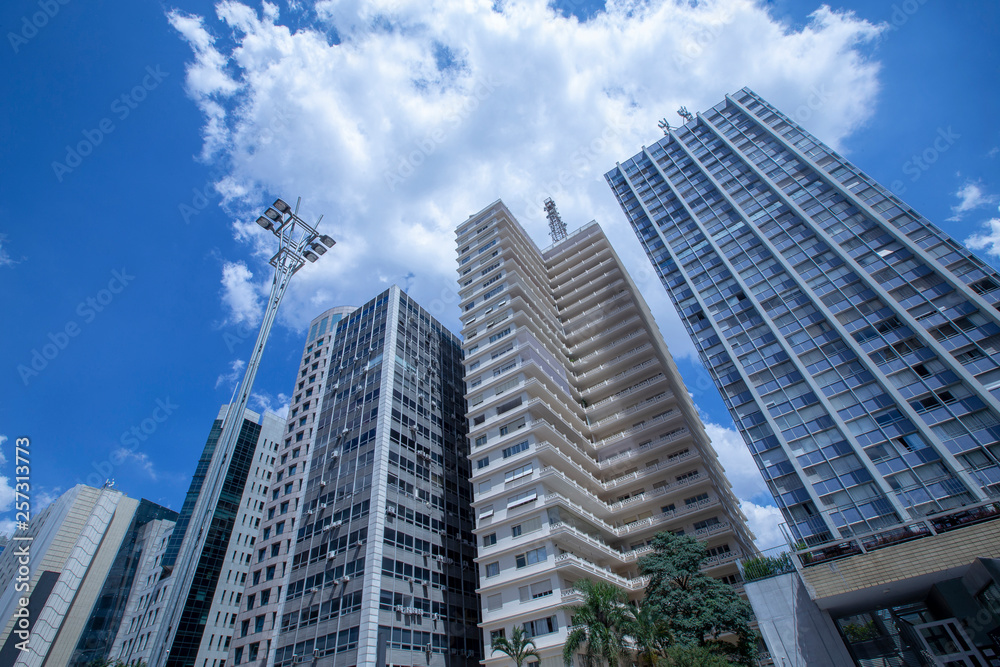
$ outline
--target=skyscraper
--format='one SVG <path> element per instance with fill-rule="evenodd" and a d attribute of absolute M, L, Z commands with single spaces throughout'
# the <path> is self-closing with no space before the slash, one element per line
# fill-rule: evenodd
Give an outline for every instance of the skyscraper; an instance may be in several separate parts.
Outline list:
<path fill-rule="evenodd" d="M 0 664 L 30 667 L 43 664 L 84 665 L 107 655 L 124 614 L 126 601 L 135 583 L 136 565 L 145 530 L 152 525 L 172 525 L 177 513 L 148 501 L 129 498 L 108 486 L 100 489 L 78 484 L 63 494 L 33 518 L 25 531 L 20 531 L 11 548 L 0 555 L 0 617 L 5 627 L 0 653 Z M 21 615 L 21 598 L 29 600 L 27 616 Z M 21 652 L 16 645 L 26 640 L 30 650 Z M 30 638 L 18 633 L 30 628 Z"/>
<path fill-rule="evenodd" d="M 487 647 L 495 636 L 510 636 L 512 626 L 522 626 L 534 640 L 545 664 L 559 663 L 571 615 L 563 606 L 579 600 L 573 584 L 583 578 L 605 580 L 640 598 L 646 583 L 636 565 L 654 535 L 664 530 L 696 536 L 709 546 L 708 574 L 737 585 L 736 557 L 755 552 L 750 532 L 702 424 L 650 312 L 600 227 L 593 222 L 568 235 L 561 224 L 554 224 L 559 241 L 541 252 L 500 200 L 461 223 L 456 233 L 473 467 L 484 638 Z M 500 654 L 487 657 L 487 664 L 500 664 Z"/>
<path fill-rule="evenodd" d="M 246 601 L 242 603 L 235 623 L 230 655 L 258 655 L 265 660 L 272 660 L 285 599 L 284 595 L 292 570 L 290 561 L 295 547 L 295 529 L 302 519 L 302 498 L 306 487 L 305 483 L 312 461 L 314 437 L 323 396 L 329 357 L 337 322 L 352 311 L 354 307 L 337 307 L 325 311 L 310 323 L 301 361 L 295 376 L 282 444 L 276 455 L 271 489 L 267 496 L 263 520 L 256 534 L 252 562 L 254 570 L 263 570 L 263 575 L 251 576 L 243 593 Z"/>
<path fill-rule="evenodd" d="M 133 609 L 133 613 L 142 615 L 142 631 L 121 657 L 126 661 L 142 660 L 152 667 L 190 667 L 194 665 L 216 667 L 226 658 L 251 560 L 278 449 L 283 437 L 284 421 L 270 412 L 260 415 L 246 409 L 233 454 L 228 457 L 216 450 L 226 412 L 231 406 L 223 406 L 213 424 L 174 529 L 168 538 L 160 564 L 160 578 L 150 597 Z M 130 618 L 123 621 L 120 634 L 134 628 Z M 119 636 L 115 645 L 126 646 Z"/>
<path fill-rule="evenodd" d="M 606 177 L 656 269 L 796 538 L 810 544 L 872 531 L 1000 496 L 1000 316 L 1000 275 L 872 179 L 748 89 L 744 88 L 607 173 Z"/>
<path fill-rule="evenodd" d="M 286 587 L 268 594 L 282 599 L 272 664 L 279 667 L 301 663 L 316 665 L 477 665 L 481 657 L 475 575 L 465 416 L 460 346 L 457 339 L 395 285 L 338 321 L 329 344 L 324 391 L 309 469 L 301 492 L 284 480 L 270 487 L 280 503 L 300 497 L 299 521 L 284 527 L 293 539 Z M 250 585 L 243 600 L 241 627 L 260 602 L 260 587 L 278 581 L 267 554 L 252 565 Z M 229 665 L 261 662 L 265 659 L 266 639 L 234 645 Z M 271 614 L 252 622 L 266 629 L 273 620 Z"/>

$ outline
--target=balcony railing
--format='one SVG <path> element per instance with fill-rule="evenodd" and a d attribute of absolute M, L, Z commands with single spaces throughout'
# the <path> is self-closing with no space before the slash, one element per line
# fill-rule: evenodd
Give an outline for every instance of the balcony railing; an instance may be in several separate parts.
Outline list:
<path fill-rule="evenodd" d="M 595 374 L 599 371 L 604 370 L 615 365 L 623 360 L 652 348 L 651 344 L 647 342 L 633 348 L 617 356 L 612 359 L 592 368 L 577 376 L 578 380 L 582 381 Z"/>
<path fill-rule="evenodd" d="M 602 460 L 598 464 L 601 469 L 604 469 L 620 463 L 627 459 L 655 448 L 667 443 L 681 438 L 689 434 L 687 427 L 682 427 L 673 432 L 662 436 L 640 446 L 635 450 L 630 449 Z M 687 454 L 677 455 L 677 459 L 668 459 L 666 463 L 671 464 L 676 461 L 679 462 L 681 456 L 688 456 Z M 690 456 L 694 456 L 693 452 Z"/>
<path fill-rule="evenodd" d="M 670 409 L 647 420 L 618 432 L 601 440 L 596 443 L 599 448 L 604 446 L 672 419 L 679 415 L 678 409 Z"/>
<path fill-rule="evenodd" d="M 665 391 L 655 396 L 651 397 L 617 412 L 607 416 L 598 421 L 591 424 L 591 428 L 596 428 L 602 425 L 634 414 L 652 405 L 666 401 L 674 396 L 673 392 Z"/>
<path fill-rule="evenodd" d="M 615 400 L 620 399 L 630 394 L 643 388 L 661 381 L 665 380 L 665 376 L 662 372 L 636 384 L 618 392 L 587 406 L 587 410 L 592 412 L 601 406 Z"/>

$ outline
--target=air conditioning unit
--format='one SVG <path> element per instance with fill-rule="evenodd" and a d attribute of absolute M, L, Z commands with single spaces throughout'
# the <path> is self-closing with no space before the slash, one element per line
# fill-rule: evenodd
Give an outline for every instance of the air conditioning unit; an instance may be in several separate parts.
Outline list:
<path fill-rule="evenodd" d="M 431 612 L 430 617 L 432 620 L 439 620 L 440 618 L 440 614 L 438 613 L 432 613 Z"/>
<path fill-rule="evenodd" d="M 321 503 L 320 506 L 321 509 L 326 509 L 328 505 L 327 503 Z"/>
<path fill-rule="evenodd" d="M 404 608 L 402 605 L 395 605 L 394 610 L 397 612 L 402 613 Z"/>
<path fill-rule="evenodd" d="M 316 510 L 311 509 L 307 511 L 307 515 L 311 515 L 310 516 L 314 515 L 315 511 Z"/>
<path fill-rule="evenodd" d="M 303 662 L 305 658 L 301 655 L 293 655 L 292 658 L 293 663 L 298 664 Z"/>
<path fill-rule="evenodd" d="M 319 484 L 321 487 L 325 487 L 327 484 L 327 480 L 320 480 Z"/>
<path fill-rule="evenodd" d="M 331 551 L 327 553 L 327 558 L 328 560 L 333 559 L 336 557 L 336 552 L 332 551 Z"/>
<path fill-rule="evenodd" d="M 326 531 L 328 531 L 332 529 L 332 526 L 330 525 L 325 525 L 322 530 L 325 532 Z"/>
<path fill-rule="evenodd" d="M 344 575 L 338 580 L 342 583 L 345 584 L 349 582 L 350 582 L 351 578 L 350 576 Z"/>
<path fill-rule="evenodd" d="M 333 521 L 330 525 L 331 528 L 334 528 L 339 527 L 343 525 L 343 520 L 335 520 L 337 521 Z"/>
<path fill-rule="evenodd" d="M 386 511 L 386 515 L 389 516 L 396 516 L 396 510 L 392 507 L 387 507 Z"/>
<path fill-rule="evenodd" d="M 412 577 L 404 577 L 404 581 L 405 581 L 412 584 L 414 580 Z"/>
<path fill-rule="evenodd" d="M 430 643 L 429 643 L 425 645 L 425 651 L 429 653 L 433 651 L 433 645 Z"/>
<path fill-rule="evenodd" d="M 360 540 L 359 540 L 352 546 L 356 547 L 360 547 L 364 545 L 364 541 Z"/>
<path fill-rule="evenodd" d="M 314 649 L 313 652 L 313 656 L 314 658 L 321 657 L 322 653 L 322 649 Z"/>
<path fill-rule="evenodd" d="M 313 587 L 308 590 L 308 593 L 314 594 L 318 592 L 319 592 L 319 588 Z"/>

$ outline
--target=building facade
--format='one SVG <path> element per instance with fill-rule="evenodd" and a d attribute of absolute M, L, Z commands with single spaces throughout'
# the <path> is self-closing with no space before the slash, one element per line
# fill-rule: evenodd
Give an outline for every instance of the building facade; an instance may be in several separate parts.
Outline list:
<path fill-rule="evenodd" d="M 407 665 L 454 666 L 477 665 L 483 654 L 479 637 L 468 463 L 460 345 L 455 337 L 395 285 L 341 319 L 331 336 L 324 390 L 309 469 L 300 496 L 300 521 L 286 528 L 294 536 L 286 589 L 270 593 L 282 599 L 272 662 L 263 640 L 235 645 L 229 664 L 318 665 Z M 243 601 L 241 626 L 260 602 L 260 591 L 252 586 Z M 251 567 L 251 586 L 270 578 L 266 559 Z M 280 502 L 296 497 L 297 491 L 283 482 L 272 487 Z M 266 629 L 273 619 L 254 615 L 252 623 Z"/>
<path fill-rule="evenodd" d="M 157 523 L 171 524 L 177 513 L 145 500 L 134 500 L 108 486 L 100 489 L 78 484 L 62 495 L 31 520 L 27 529 L 16 534 L 10 548 L 0 555 L 0 614 L 5 626 L 4 640 L 0 650 L 0 664 L 33 667 L 45 664 L 83 665 L 97 658 L 105 658 L 124 615 L 125 602 L 135 582 L 137 553 L 145 526 Z M 22 628 L 18 613 L 22 597 L 28 597 L 29 651 L 19 651 L 16 645 L 26 638 L 14 630 Z M 21 548 L 29 550 L 28 577 L 23 576 Z"/>
<path fill-rule="evenodd" d="M 116 638 L 115 644 L 126 648 L 121 658 L 127 662 L 141 660 L 152 667 L 221 667 L 227 656 L 237 615 L 248 576 L 280 442 L 283 438 L 284 420 L 273 414 L 258 414 L 246 409 L 234 449 L 229 455 L 217 448 L 228 406 L 222 406 L 210 432 L 177 521 L 167 540 L 159 566 L 160 576 L 152 593 L 133 612 L 142 615 L 138 639 L 126 645 L 124 635 Z M 123 621 L 119 634 L 135 630 L 134 616 Z"/>
<path fill-rule="evenodd" d="M 242 605 L 235 621 L 230 655 L 255 656 L 266 664 L 272 664 L 285 599 L 291 568 L 295 530 L 302 520 L 302 497 L 312 460 L 314 437 L 323 397 L 328 360 L 337 324 L 342 317 L 353 311 L 354 307 L 337 307 L 324 312 L 310 323 L 300 365 L 297 370 L 281 445 L 274 468 L 272 487 L 265 501 L 264 518 L 257 533 L 252 562 L 255 571 L 263 569 L 263 576 L 251 576 L 244 591 L 247 603 Z"/>
<path fill-rule="evenodd" d="M 674 303 L 786 519 L 794 540 L 811 545 L 877 531 L 996 499 L 1000 488 L 1000 315 L 1000 275 L 856 167 L 748 89 L 743 89 L 607 173 L 606 177 Z"/>
<path fill-rule="evenodd" d="M 667 530 L 697 536 L 709 546 L 708 574 L 738 585 L 736 557 L 755 553 L 750 532 L 702 424 L 650 312 L 600 227 L 592 222 L 541 252 L 500 200 L 463 222 L 456 231 L 474 491 L 484 644 L 520 625 L 533 637 L 545 665 L 562 665 L 562 649 L 571 615 L 564 607 L 579 600 L 573 584 L 581 578 L 602 579 L 627 590 L 633 599 L 640 597 L 646 584 L 636 565 L 654 534 Z M 503 663 L 499 654 L 486 656 L 486 665 Z"/>

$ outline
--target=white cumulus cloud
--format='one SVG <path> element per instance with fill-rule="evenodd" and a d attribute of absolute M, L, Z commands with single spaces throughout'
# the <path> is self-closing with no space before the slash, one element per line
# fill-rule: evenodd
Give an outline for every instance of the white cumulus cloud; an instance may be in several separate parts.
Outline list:
<path fill-rule="evenodd" d="M 993 218 L 981 224 L 983 229 L 978 233 L 972 235 L 965 239 L 965 245 L 970 249 L 976 251 L 983 251 L 990 255 L 996 256 L 1000 257 L 1000 218 Z"/>
<path fill-rule="evenodd" d="M 954 194 L 959 200 L 958 204 L 952 207 L 953 216 L 947 220 L 951 221 L 958 221 L 969 211 L 997 203 L 1000 197 L 986 193 L 981 183 L 968 181 Z"/>
<path fill-rule="evenodd" d="M 253 274 L 243 262 L 228 262 L 224 264 L 221 282 L 223 286 L 222 298 L 233 323 L 242 324 L 256 324 L 260 321 L 262 313 L 259 293 L 262 288 L 253 283 Z"/>
<path fill-rule="evenodd" d="M 252 222 L 275 197 L 303 197 L 303 217 L 310 222 L 325 213 L 321 229 L 339 241 L 332 251 L 295 277 L 281 313 L 283 323 L 301 329 L 324 307 L 365 302 L 388 282 L 404 283 L 411 274 L 410 294 L 448 326 L 458 328 L 453 233 L 459 222 L 501 197 L 541 246 L 548 245 L 542 201 L 552 195 L 570 230 L 597 218 L 645 294 L 676 356 L 692 355 L 693 348 L 603 178 L 603 173 L 662 136 L 656 122 L 665 116 L 676 125 L 678 107 L 701 111 L 748 85 L 834 147 L 869 117 L 878 89 L 878 65 L 864 53 L 883 28 L 823 5 L 803 27 L 793 28 L 772 17 L 764 4 L 748 0 L 698 2 L 612 0 L 587 22 L 557 14 L 545 0 L 511 0 L 502 4 L 479 0 L 327 0 L 310 9 L 251 6 L 227 0 L 216 5 L 216 18 L 170 12 L 169 21 L 194 52 L 186 74 L 187 90 L 204 115 L 204 157 L 225 171 L 215 184 L 235 220 L 234 235 L 250 243 L 261 277 L 271 272 L 263 263 L 274 253 L 274 237 Z M 254 286 L 248 266 L 227 264 L 225 300 L 235 319 L 252 321 L 250 305 L 258 303 L 263 278 Z M 317 305 L 315 295 L 322 290 L 327 300 Z"/>

